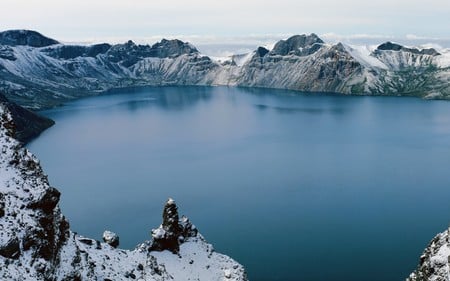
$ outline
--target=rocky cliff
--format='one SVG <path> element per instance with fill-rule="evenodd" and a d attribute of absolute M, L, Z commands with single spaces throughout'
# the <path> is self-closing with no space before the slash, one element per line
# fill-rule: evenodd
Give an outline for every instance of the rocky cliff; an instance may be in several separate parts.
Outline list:
<path fill-rule="evenodd" d="M 420 258 L 420 261 L 418 267 L 407 279 L 407 281 L 450 281 L 450 226 L 449 229 L 444 232 L 437 235 L 428 245 Z"/>
<path fill-rule="evenodd" d="M 100 44 L 88 46 L 65 45 L 32 31 L 15 30 L 0 33 L 0 88 L 10 100 L 27 107 L 36 109 L 55 106 L 70 99 L 98 93 L 113 88 L 146 85 L 222 85 L 276 88 L 316 92 L 332 92 L 344 94 L 369 95 L 399 95 L 416 96 L 424 98 L 450 99 L 450 54 L 431 49 L 410 48 L 389 42 L 384 43 L 373 49 L 337 44 L 327 44 L 315 34 L 294 36 L 276 43 L 272 51 L 261 47 L 251 53 L 232 56 L 228 61 L 219 62 L 201 54 L 193 45 L 177 40 L 163 40 L 153 45 L 138 45 L 131 41 L 118 45 Z"/>
<path fill-rule="evenodd" d="M 23 143 L 26 143 L 32 139 L 36 137 L 42 132 L 53 125 L 54 125 L 54 121 L 39 115 L 16 104 L 9 101 L 0 93 L 0 105 L 2 105 L 10 112 L 15 128 L 13 137 Z"/>
<path fill-rule="evenodd" d="M 116 234 L 105 232 L 103 242 L 84 237 L 75 233 L 70 230 L 68 221 L 62 214 L 58 206 L 60 194 L 57 189 L 51 187 L 46 176 L 43 172 L 37 159 L 14 138 L 17 129 L 12 113 L 4 103 L 0 103 L 0 259 L 0 280 L 135 280 L 246 280 L 246 275 L 242 266 L 227 256 L 215 252 L 212 246 L 208 244 L 186 217 L 179 218 L 177 206 L 172 199 L 167 202 L 163 212 L 163 222 L 161 226 L 152 231 L 152 235 L 149 240 L 139 245 L 133 250 L 124 250 L 116 248 L 120 242 Z"/>

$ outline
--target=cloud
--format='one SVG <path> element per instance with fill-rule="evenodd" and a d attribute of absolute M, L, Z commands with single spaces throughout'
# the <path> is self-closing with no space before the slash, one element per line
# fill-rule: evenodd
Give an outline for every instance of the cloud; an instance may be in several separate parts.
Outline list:
<path fill-rule="evenodd" d="M 439 37 L 448 35 L 450 0 L 428 0 L 427 5 L 423 5 L 423 0 L 390 0 L 368 1 L 344 0 L 339 1 L 331 0 L 316 1 L 284 0 L 270 1 L 262 4 L 260 0 L 230 0 L 226 1 L 194 0 L 189 1 L 173 0 L 133 0 L 129 2 L 123 1 L 89 0 L 42 0 L 38 1 L 22 0 L 2 0 L 2 9 L 9 11 L 0 17 L 0 27 L 4 29 L 21 28 L 35 29 L 53 37 L 66 40 L 100 40 L 105 38 L 154 37 L 160 34 L 164 35 L 195 34 L 215 40 L 212 35 L 223 37 L 239 35 L 251 38 L 245 34 L 293 34 L 314 32 L 338 40 L 337 34 L 355 34 L 341 37 L 354 40 L 377 39 L 372 34 L 388 34 L 388 36 L 378 35 L 378 39 L 415 34 L 424 34 L 429 37 Z M 240 38 L 228 38 L 239 42 Z M 193 39 L 201 40 L 192 35 Z"/>

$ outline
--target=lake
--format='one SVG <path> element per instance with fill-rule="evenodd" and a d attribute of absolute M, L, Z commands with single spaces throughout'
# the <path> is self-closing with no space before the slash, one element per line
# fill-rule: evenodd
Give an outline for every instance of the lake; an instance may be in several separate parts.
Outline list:
<path fill-rule="evenodd" d="M 140 242 L 150 238 L 150 231 L 161 223 L 162 207 L 169 196 L 177 201 L 180 213 L 188 216 L 217 251 L 231 256 L 245 266 L 251 281 L 281 280 L 328 281 L 381 281 L 404 280 L 416 266 L 421 253 L 434 235 L 447 229 L 450 219 L 450 102 L 391 97 L 357 97 L 311 94 L 277 90 L 218 87 L 150 87 L 116 90 L 104 95 L 82 99 L 42 113 L 56 121 L 56 125 L 45 132 L 27 147 L 39 157 L 51 183 L 62 192 L 60 206 L 75 232 L 100 240 L 105 229 L 119 233 L 122 248 L 132 248 Z"/>

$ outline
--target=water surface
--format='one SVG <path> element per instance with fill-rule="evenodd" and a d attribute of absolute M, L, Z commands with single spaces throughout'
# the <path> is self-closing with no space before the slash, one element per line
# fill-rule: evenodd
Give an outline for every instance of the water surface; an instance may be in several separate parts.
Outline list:
<path fill-rule="evenodd" d="M 187 214 L 217 251 L 230 255 L 245 266 L 251 280 L 360 281 L 403 280 L 415 267 L 422 251 L 430 239 L 448 226 L 450 215 L 450 175 L 450 103 L 409 98 L 367 97 L 350 97 L 300 94 L 287 91 L 217 87 L 166 87 L 118 90 L 106 95 L 83 99 L 43 113 L 57 122 L 28 147 L 39 157 L 52 184 L 62 191 L 61 207 L 71 224 L 71 228 L 81 234 L 99 239 L 106 228 L 120 234 L 121 247 L 130 248 L 149 237 L 150 230 L 160 224 L 163 203 L 170 196 L 178 202 L 181 214 Z"/>

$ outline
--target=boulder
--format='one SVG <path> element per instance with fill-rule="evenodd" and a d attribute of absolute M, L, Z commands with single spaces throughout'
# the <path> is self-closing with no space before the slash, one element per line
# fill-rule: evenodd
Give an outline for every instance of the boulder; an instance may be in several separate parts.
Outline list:
<path fill-rule="evenodd" d="M 19 258 L 20 254 L 20 244 L 18 239 L 17 238 L 16 236 L 8 241 L 3 245 L 0 245 L 0 255 L 6 258 L 17 259 Z"/>
<path fill-rule="evenodd" d="M 106 230 L 104 232 L 102 237 L 104 242 L 115 248 L 117 248 L 119 245 L 119 237 L 116 233 Z"/>

